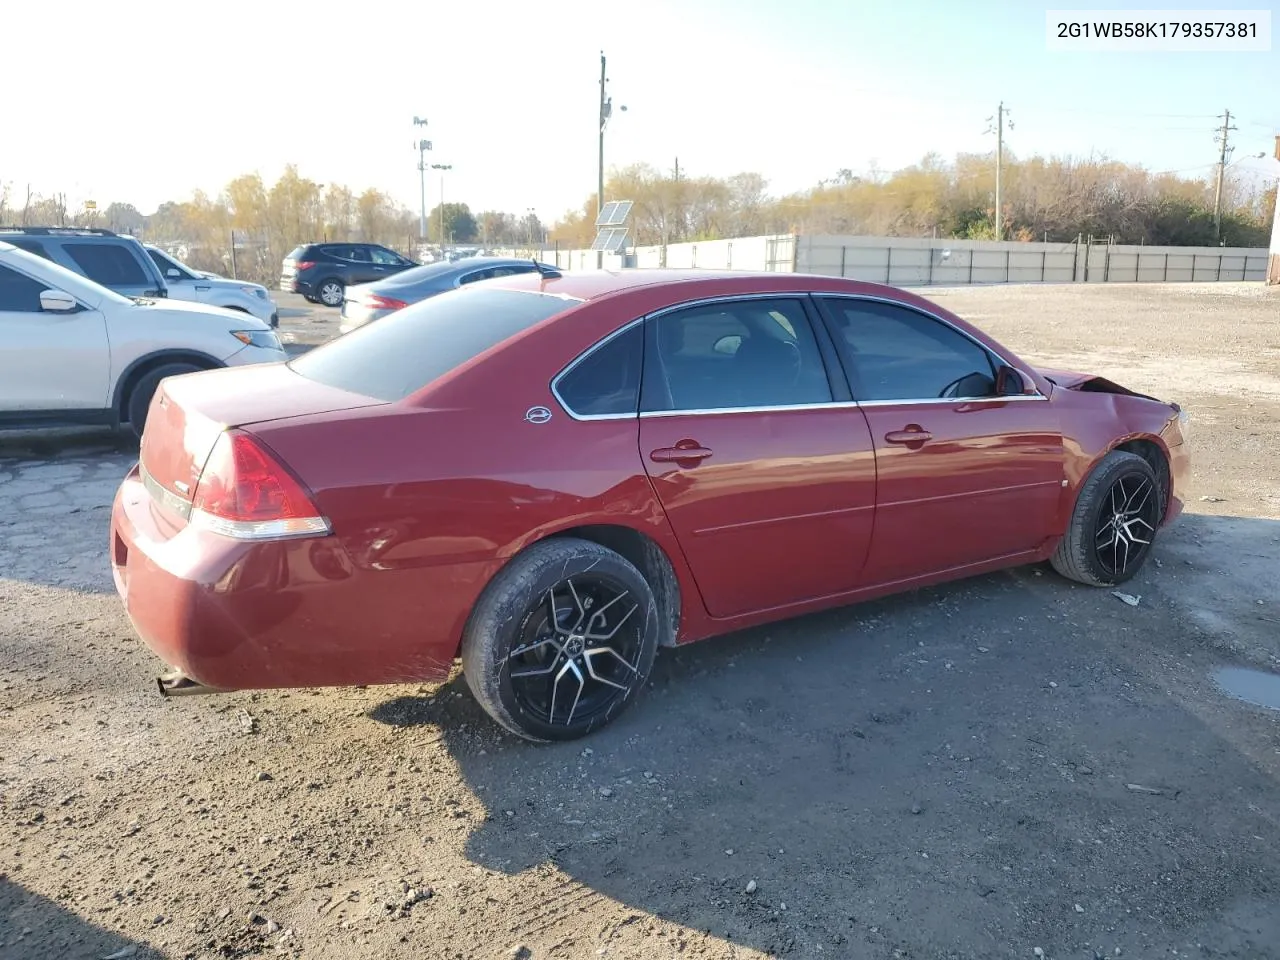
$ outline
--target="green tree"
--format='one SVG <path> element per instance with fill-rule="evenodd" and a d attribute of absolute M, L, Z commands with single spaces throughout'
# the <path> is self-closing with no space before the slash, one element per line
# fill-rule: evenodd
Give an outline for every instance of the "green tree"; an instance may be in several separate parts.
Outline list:
<path fill-rule="evenodd" d="M 428 238 L 436 243 L 467 243 L 475 241 L 479 232 L 477 222 L 466 203 L 444 203 L 443 208 L 443 238 L 441 234 L 441 205 L 437 205 L 428 215 Z"/>

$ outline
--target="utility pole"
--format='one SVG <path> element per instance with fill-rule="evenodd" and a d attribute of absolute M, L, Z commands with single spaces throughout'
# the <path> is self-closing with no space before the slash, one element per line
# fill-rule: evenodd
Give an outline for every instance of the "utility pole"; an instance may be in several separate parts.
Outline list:
<path fill-rule="evenodd" d="M 418 167 L 420 174 L 420 192 L 421 196 L 420 225 L 420 240 L 426 242 L 426 203 L 425 174 L 427 167 L 425 160 L 425 152 L 432 149 L 432 142 L 425 139 L 419 139 L 416 145 L 419 153 Z M 416 127 L 427 127 L 428 120 L 415 116 L 412 121 Z"/>
<path fill-rule="evenodd" d="M 994 127 L 988 127 L 986 133 L 995 133 L 997 137 L 996 164 L 995 199 L 994 234 L 997 241 L 1002 239 L 1003 218 L 1002 203 L 1003 145 L 1003 133 L 1006 123 L 1011 130 L 1014 125 L 1011 120 L 1006 121 L 1006 116 L 1010 111 L 1004 107 L 1002 100 L 998 107 L 997 115 L 993 118 L 988 118 L 989 123 L 994 120 Z"/>
<path fill-rule="evenodd" d="M 598 140 L 598 170 L 597 215 L 598 219 L 604 203 L 605 172 L 604 161 L 604 136 L 605 128 L 612 112 L 612 100 L 607 94 L 606 56 L 601 50 L 600 63 L 600 86 Z M 603 269 L 603 251 L 597 251 L 597 269 Z M 625 112 L 627 106 L 621 106 L 621 110 Z"/>
<path fill-rule="evenodd" d="M 1221 241 L 1221 221 L 1223 188 L 1226 162 L 1230 149 L 1228 145 L 1229 132 L 1239 129 L 1230 125 L 1231 115 L 1229 110 L 1224 109 L 1222 126 L 1216 131 L 1215 140 L 1220 143 L 1220 153 L 1216 180 L 1214 209 L 1215 241 Z"/>

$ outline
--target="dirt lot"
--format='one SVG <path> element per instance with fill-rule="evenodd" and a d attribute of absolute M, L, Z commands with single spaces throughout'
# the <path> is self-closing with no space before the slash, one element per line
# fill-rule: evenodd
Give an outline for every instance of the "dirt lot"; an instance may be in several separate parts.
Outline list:
<path fill-rule="evenodd" d="M 615 725 L 580 744 L 536 748 L 499 733 L 456 679 L 442 686 L 286 692 L 162 701 L 152 685 L 160 665 L 134 637 L 112 589 L 106 555 L 108 503 L 133 453 L 88 435 L 0 439 L 0 958 L 443 957 L 1280 957 L 1280 714 L 1223 697 L 1209 676 L 1221 664 L 1280 667 L 1280 293 L 1249 285 L 992 288 L 933 292 L 1030 359 L 1091 370 L 1189 406 L 1198 456 L 1191 514 L 1161 538 L 1154 561 L 1130 587 L 1138 607 L 1028 568 L 750 631 L 660 655 L 649 694 Z M 300 345 L 323 338 L 333 319 L 287 304 L 284 325 Z"/>

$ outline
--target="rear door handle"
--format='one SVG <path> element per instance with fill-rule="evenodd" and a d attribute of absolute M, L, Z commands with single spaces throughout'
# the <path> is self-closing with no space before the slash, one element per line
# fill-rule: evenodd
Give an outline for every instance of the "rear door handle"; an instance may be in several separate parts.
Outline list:
<path fill-rule="evenodd" d="M 650 459 L 656 462 L 672 462 L 683 464 L 695 465 L 699 462 L 712 456 L 713 451 L 692 441 L 682 441 L 674 447 L 658 448 L 650 452 Z"/>
<path fill-rule="evenodd" d="M 910 445 L 921 444 L 932 439 L 932 434 L 917 425 L 911 424 L 906 429 L 888 432 L 884 438 L 887 443 Z"/>

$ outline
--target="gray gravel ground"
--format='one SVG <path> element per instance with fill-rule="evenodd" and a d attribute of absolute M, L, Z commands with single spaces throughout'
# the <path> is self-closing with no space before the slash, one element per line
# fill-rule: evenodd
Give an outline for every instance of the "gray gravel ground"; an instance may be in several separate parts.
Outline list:
<path fill-rule="evenodd" d="M 1225 698 L 1210 678 L 1225 663 L 1280 670 L 1280 291 L 1229 285 L 966 289 L 933 293 L 1031 359 L 1092 370 L 1189 406 L 1197 455 L 1192 513 L 1161 539 L 1154 561 L 1129 588 L 1137 607 L 1031 567 L 775 625 L 661 654 L 648 695 L 616 724 L 581 743 L 537 748 L 503 735 L 475 706 L 459 677 L 441 686 L 281 692 L 161 701 L 151 682 L 160 665 L 134 637 L 112 589 L 106 555 L 108 504 L 135 451 L 88 431 L 0 438 L 0 958 L 447 957 L 1039 957 L 1280 957 L 1280 714 Z M 334 324 L 323 311 L 285 302 L 285 330 L 300 344 L 319 341 Z"/>

